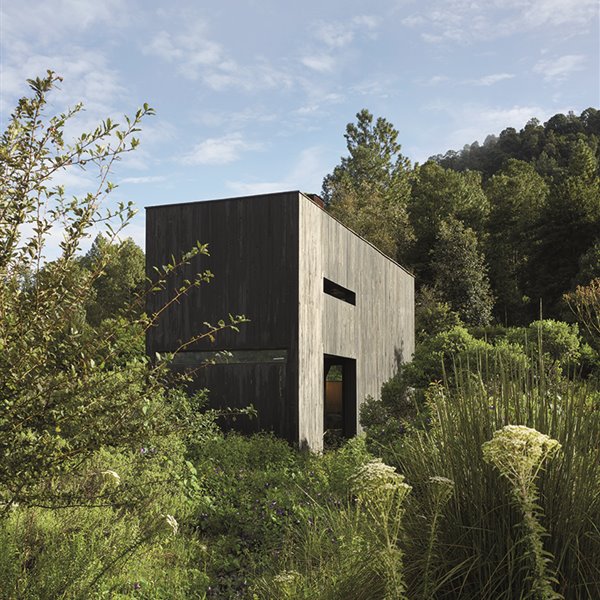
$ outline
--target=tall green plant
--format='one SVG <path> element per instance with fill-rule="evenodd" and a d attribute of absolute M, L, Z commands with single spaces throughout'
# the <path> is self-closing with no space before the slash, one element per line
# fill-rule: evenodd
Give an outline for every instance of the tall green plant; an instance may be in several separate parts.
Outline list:
<path fill-rule="evenodd" d="M 483 457 L 486 462 L 493 464 L 510 483 L 513 498 L 523 517 L 523 524 L 525 531 L 525 539 L 533 565 L 531 577 L 532 583 L 532 597 L 541 600 L 551 600 L 563 597 L 553 590 L 553 584 L 556 580 L 551 570 L 550 564 L 552 556 L 544 548 L 542 539 L 546 532 L 539 519 L 538 492 L 535 481 L 545 461 L 551 458 L 560 448 L 560 444 L 555 440 L 533 429 L 524 426 L 508 425 L 495 432 L 492 439 L 482 445 Z"/>
<path fill-rule="evenodd" d="M 0 456 L 0 515 L 6 515 L 14 504 L 33 506 L 65 506 L 122 502 L 127 485 L 111 491 L 93 484 L 101 472 L 113 467 L 109 464 L 99 467 L 93 460 L 102 448 L 139 454 L 141 448 L 152 447 L 159 451 L 172 432 L 204 427 L 197 406 L 199 399 L 192 400 L 176 389 L 166 390 L 170 377 L 165 356 L 150 362 L 143 354 L 123 354 L 123 336 L 136 345 L 160 317 L 161 311 L 129 321 L 114 321 L 104 326 L 101 335 L 85 325 L 85 309 L 95 285 L 113 255 L 108 254 L 89 271 L 79 268 L 77 254 L 94 227 L 103 227 L 109 242 L 114 241 L 135 213 L 131 203 L 108 207 L 105 201 L 115 187 L 109 180 L 111 169 L 122 155 L 137 148 L 139 124 L 154 111 L 146 105 L 120 126 L 108 118 L 92 132 L 83 133 L 70 144 L 64 140 L 64 129 L 82 105 L 56 116 L 47 116 L 48 95 L 61 79 L 50 71 L 46 77 L 28 81 L 33 95 L 20 100 L 0 141 Z M 63 187 L 54 183 L 58 175 L 71 169 L 91 169 L 97 176 L 94 190 L 80 198 L 67 196 Z M 148 293 L 165 288 L 167 278 L 180 267 L 209 251 L 201 244 L 157 270 Z M 210 280 L 211 274 L 205 270 L 176 290 L 169 303 L 176 302 L 187 290 Z M 50 262 L 46 253 L 51 236 L 61 237 L 59 256 Z M 211 337 L 217 330 L 235 326 L 242 318 L 232 318 L 197 334 Z M 163 484 L 176 470 L 165 469 Z"/>
<path fill-rule="evenodd" d="M 600 497 L 593 482 L 600 481 L 600 417 L 596 409 L 600 396 L 598 391 L 579 381 L 562 378 L 547 368 L 542 357 L 531 364 L 479 362 L 479 376 L 471 369 L 456 365 L 453 377 L 432 386 L 427 393 L 426 416 L 431 419 L 429 427 L 404 434 L 381 451 L 383 458 L 405 475 L 414 489 L 404 520 L 406 529 L 405 570 L 409 597 L 501 599 L 527 597 L 531 589 L 530 568 L 535 538 L 544 546 L 536 549 L 544 559 L 553 556 L 552 571 L 556 573 L 555 591 L 570 600 L 600 596 L 600 536 L 596 525 L 600 520 Z M 562 450 L 537 476 L 536 506 L 528 522 L 531 530 L 537 529 L 537 538 L 522 536 L 524 515 L 521 505 L 511 502 L 511 483 L 484 460 L 480 447 L 507 424 L 515 424 L 534 429 L 560 443 Z M 432 496 L 430 477 L 443 476 L 454 481 L 454 491 L 439 513 L 435 538 L 431 545 Z M 423 574 L 429 566 L 428 592 L 423 587 Z M 548 571 L 542 575 L 537 564 L 539 577 L 548 579 Z"/>

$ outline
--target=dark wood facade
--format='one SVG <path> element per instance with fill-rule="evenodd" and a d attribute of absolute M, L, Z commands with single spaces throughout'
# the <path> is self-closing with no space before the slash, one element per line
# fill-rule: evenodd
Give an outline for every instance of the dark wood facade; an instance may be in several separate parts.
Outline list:
<path fill-rule="evenodd" d="M 153 265 L 161 265 L 193 247 L 198 242 L 209 244 L 210 257 L 201 257 L 171 282 L 171 289 L 208 267 L 215 275 L 212 282 L 195 289 L 165 311 L 157 327 L 150 330 L 147 337 L 147 353 L 172 352 L 198 332 L 206 321 L 214 323 L 230 314 L 245 314 L 251 321 L 241 326 L 239 333 L 223 332 L 213 344 L 206 339 L 186 349 L 188 363 L 210 351 L 232 351 L 229 364 L 216 364 L 200 371 L 194 386 L 208 388 L 211 403 L 214 407 L 255 405 L 259 418 L 237 424 L 243 430 L 271 430 L 292 442 L 321 449 L 323 436 L 324 355 L 332 355 L 356 362 L 355 394 L 360 402 L 366 394 L 377 395 L 382 382 L 394 374 L 398 361 L 410 358 L 414 343 L 414 281 L 410 274 L 330 216 L 311 199 L 298 191 L 239 198 L 159 206 L 147 209 L 146 251 L 149 276 Z M 150 297 L 147 311 L 154 312 L 171 297 L 169 291 Z M 349 413 L 357 426 L 357 406 Z"/>
<path fill-rule="evenodd" d="M 295 441 L 297 426 L 297 377 L 294 350 L 297 346 L 298 264 L 298 192 L 251 197 L 160 206 L 146 209 L 146 251 L 150 277 L 152 265 L 160 265 L 192 248 L 198 241 L 209 245 L 210 257 L 199 257 L 171 282 L 170 289 L 207 267 L 215 276 L 211 282 L 193 290 L 179 303 L 169 307 L 162 317 L 159 326 L 151 330 L 147 337 L 147 350 L 151 356 L 156 352 L 172 352 L 202 329 L 204 322 L 215 323 L 231 314 L 244 314 L 251 320 L 241 326 L 239 333 L 226 331 L 218 335 L 214 344 L 207 339 L 188 347 L 186 351 L 243 351 L 273 349 L 287 349 L 287 360 L 284 364 L 268 362 L 221 364 L 202 369 L 196 380 L 196 387 L 210 389 L 209 398 L 213 406 L 243 407 L 251 404 L 257 409 L 258 418 L 251 421 L 244 419 L 236 425 L 248 431 L 261 429 L 274 431 L 291 441 Z M 149 298 L 148 312 L 153 312 L 167 302 L 172 291 Z"/>

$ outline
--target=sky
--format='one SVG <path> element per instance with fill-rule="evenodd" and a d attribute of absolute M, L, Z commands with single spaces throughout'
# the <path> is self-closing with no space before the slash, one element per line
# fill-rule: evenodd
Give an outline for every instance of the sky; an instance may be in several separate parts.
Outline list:
<path fill-rule="evenodd" d="M 344 130 L 362 107 L 388 120 L 398 129 L 403 154 L 415 163 L 513 127 L 521 129 L 533 116 L 543 122 L 556 113 L 600 107 L 599 1 L 595 0 L 379 0 L 368 3 L 351 0 L 307 0 L 292 3 L 279 0 L 91 0 L 0 0 L 0 119 L 3 132 L 18 98 L 27 93 L 26 80 L 52 69 L 64 78 L 59 90 L 51 98 L 51 110 L 59 111 L 82 100 L 86 109 L 68 129 L 73 134 L 92 128 L 100 119 L 131 114 L 146 101 L 157 113 L 143 124 L 140 149 L 121 160 L 112 178 L 119 185 L 112 200 L 134 201 L 139 211 L 127 233 L 143 246 L 144 206 L 289 190 L 319 193 L 323 179 L 346 153 Z M 93 189 L 92 175 L 66 172 L 62 182 L 73 195 Z"/>

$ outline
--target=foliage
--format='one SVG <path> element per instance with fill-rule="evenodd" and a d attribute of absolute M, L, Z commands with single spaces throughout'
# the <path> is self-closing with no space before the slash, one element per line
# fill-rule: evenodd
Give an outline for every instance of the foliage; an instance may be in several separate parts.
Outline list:
<path fill-rule="evenodd" d="M 588 485 L 599 477 L 600 420 L 597 413 L 598 394 L 581 383 L 546 375 L 548 368 L 534 366 L 518 369 L 498 369 L 498 377 L 473 377 L 472 373 L 459 371 L 453 383 L 432 385 L 428 393 L 427 415 L 431 418 L 431 425 L 400 437 L 383 449 L 382 459 L 398 469 L 414 489 L 404 520 L 407 532 L 405 552 L 405 575 L 410 597 L 507 599 L 528 596 L 530 589 L 531 539 L 524 537 L 522 510 L 506 500 L 511 499 L 511 485 L 485 462 L 480 447 L 507 423 L 528 426 L 558 441 L 564 450 L 543 470 L 538 472 L 537 485 L 539 496 L 536 517 L 549 535 L 542 537 L 544 557 L 552 561 L 550 568 L 559 581 L 555 589 L 566 598 L 585 598 L 598 596 L 600 542 L 595 525 L 600 516 L 597 494 Z M 452 496 L 440 510 L 432 496 L 431 477 L 443 476 L 454 482 Z M 431 551 L 435 556 L 428 595 L 423 594 L 423 572 L 427 565 L 432 568 Z M 428 526 L 437 510 L 439 514 L 434 543 Z M 520 452 L 508 468 L 516 468 L 527 459 Z"/>
<path fill-rule="evenodd" d="M 525 348 L 529 347 L 540 351 L 546 355 L 549 363 L 557 363 L 561 366 L 574 368 L 580 360 L 581 341 L 577 324 L 571 324 L 550 319 L 545 319 L 532 322 L 527 328 L 512 328 L 507 331 L 507 340 L 521 345 Z"/>
<path fill-rule="evenodd" d="M 197 530 L 208 547 L 206 572 L 209 579 L 208 598 L 232 598 L 248 594 L 251 583 L 261 576 L 274 575 L 284 559 L 288 548 L 288 536 L 293 527 L 308 528 L 314 523 L 316 506 L 322 506 L 337 510 L 349 495 L 351 475 L 370 458 L 360 440 L 354 440 L 344 447 L 322 457 L 292 450 L 287 443 L 265 434 L 246 437 L 228 433 L 197 448 L 198 477 L 202 482 L 204 493 L 196 500 L 194 517 Z"/>
<path fill-rule="evenodd" d="M 329 212 L 343 223 L 375 245 L 389 257 L 402 259 L 406 257 L 412 238 L 406 207 L 409 190 L 408 176 L 409 162 L 400 152 L 401 148 L 397 141 L 398 132 L 386 119 L 378 118 L 373 124 L 373 115 L 364 108 L 356 115 L 357 123 L 348 123 L 345 135 L 349 156 L 341 158 L 341 163 L 324 179 L 322 192 Z"/>
<path fill-rule="evenodd" d="M 578 275 L 578 264 L 580 257 L 592 247 L 597 238 L 600 227 L 600 179 L 598 175 L 598 161 L 594 152 L 581 140 L 577 140 L 571 149 L 568 169 L 564 176 L 554 181 L 544 210 L 541 216 L 536 237 L 538 242 L 531 264 L 532 292 L 535 298 L 545 297 L 547 309 L 558 311 L 563 292 L 570 288 L 573 281 Z"/>
<path fill-rule="evenodd" d="M 586 139 L 592 148 L 600 135 L 600 111 L 591 107 L 586 109 L 578 116 L 573 113 L 555 115 L 542 125 L 537 119 L 531 119 L 519 133 L 513 128 L 506 128 L 497 136 L 489 135 L 483 145 L 476 143 L 466 147 L 460 152 L 450 151 L 443 156 L 438 155 L 432 158 L 444 167 L 463 171 L 468 169 L 481 171 L 486 178 L 497 172 L 511 158 L 535 164 L 538 171 L 545 175 L 560 175 L 563 170 L 568 168 L 572 144 L 579 139 Z"/>
<path fill-rule="evenodd" d="M 543 547 L 543 538 L 547 533 L 539 521 L 540 517 L 537 505 L 538 491 L 535 482 L 544 462 L 552 457 L 560 448 L 559 442 L 531 428 L 515 425 L 508 425 L 494 433 L 492 440 L 484 443 L 482 449 L 484 461 L 494 465 L 510 483 L 514 501 L 522 513 L 525 532 L 525 541 L 529 549 L 532 563 L 531 574 L 531 592 L 534 597 L 543 600 L 550 600 L 563 597 L 553 590 L 553 584 L 556 580 L 550 569 L 550 564 L 553 558 Z"/>
<path fill-rule="evenodd" d="M 411 178 L 411 193 L 408 206 L 410 222 L 414 230 L 416 239 L 411 251 L 410 262 L 416 271 L 420 280 L 426 284 L 434 283 L 430 264 L 431 260 L 430 252 L 440 234 L 442 223 L 450 221 L 459 221 L 478 235 L 482 232 L 489 213 L 489 203 L 482 189 L 480 175 L 475 172 L 460 173 L 444 169 L 431 161 L 415 168 Z M 444 292 L 451 291 L 444 288 Z"/>
<path fill-rule="evenodd" d="M 460 221 L 451 218 L 441 223 L 437 238 L 432 253 L 431 267 L 435 286 L 441 291 L 442 295 L 465 323 L 472 325 L 489 325 L 494 300 L 490 287 L 483 255 L 479 251 L 474 231 L 464 226 Z"/>
<path fill-rule="evenodd" d="M 600 340 L 600 278 L 595 278 L 586 286 L 577 286 L 575 291 L 565 295 L 565 299 L 571 309 L 588 332 L 596 341 Z"/>
<path fill-rule="evenodd" d="M 80 261 L 81 266 L 92 274 L 93 284 L 93 293 L 86 306 L 86 319 L 92 326 L 97 326 L 105 319 L 117 316 L 124 311 L 134 309 L 134 313 L 127 316 L 135 318 L 140 318 L 143 308 L 136 300 L 145 287 L 145 258 L 143 252 L 130 237 L 112 244 L 100 233 L 94 241 L 91 248 Z"/>
<path fill-rule="evenodd" d="M 0 501 L 4 517 L 14 503 L 23 506 L 70 506 L 82 504 L 111 504 L 127 502 L 124 485 L 116 490 L 98 487 L 94 496 L 86 492 L 101 473 L 112 467 L 96 464 L 102 448 L 129 454 L 149 445 L 162 450 L 164 441 L 174 432 L 203 432 L 206 418 L 198 410 L 202 397 L 190 398 L 173 386 L 167 366 L 168 357 L 158 357 L 153 363 L 139 352 L 124 350 L 124 335 L 127 345 L 140 348 L 145 330 L 156 322 L 161 312 L 128 321 L 116 320 L 102 323 L 102 337 L 85 325 L 85 310 L 95 291 L 94 285 L 117 255 L 107 252 L 95 262 L 93 272 L 82 268 L 76 254 L 93 227 L 103 224 L 110 244 L 134 214 L 130 204 L 104 209 L 100 205 L 115 187 L 108 179 L 113 164 L 122 154 L 138 146 L 135 134 L 142 119 L 153 112 L 147 105 L 122 127 L 108 119 L 92 132 L 82 134 L 68 145 L 62 132 L 81 105 L 58 116 L 46 116 L 47 96 L 59 79 L 50 71 L 45 79 L 31 80 L 32 97 L 21 99 L 1 140 L 0 241 L 0 449 L 3 459 L 0 469 Z M 53 184 L 57 173 L 76 168 L 97 168 L 98 187 L 83 198 L 67 198 L 62 187 Z M 150 292 L 163 289 L 169 275 L 198 256 L 209 253 L 200 243 L 188 253 L 157 270 Z M 62 234 L 59 258 L 48 263 L 45 255 L 49 236 Z M 188 289 L 211 279 L 205 271 L 177 291 L 173 301 Z M 232 317 L 231 322 L 208 327 L 197 335 L 212 336 L 217 330 L 235 326 L 241 319 Z M 177 478 L 177 469 L 169 469 L 166 482 Z"/>
<path fill-rule="evenodd" d="M 594 278 L 600 278 L 600 241 L 596 241 L 579 259 L 579 270 L 575 282 L 576 284 L 584 286 L 591 282 Z"/>
<path fill-rule="evenodd" d="M 405 598 L 402 571 L 402 552 L 399 546 L 406 497 L 411 489 L 394 469 L 376 460 L 363 463 L 355 469 L 350 478 L 352 496 L 337 501 L 334 505 L 313 499 L 311 517 L 295 527 L 282 561 L 283 571 L 259 582 L 258 589 L 263 598 L 300 598 L 337 599 L 354 598 L 368 600 Z"/>
<path fill-rule="evenodd" d="M 462 325 L 460 318 L 456 312 L 452 310 L 449 304 L 442 299 L 440 292 L 436 288 L 432 288 L 428 286 L 422 286 L 418 292 L 415 302 L 415 335 L 417 343 L 423 341 L 428 337 L 448 330 L 456 326 Z"/>
<path fill-rule="evenodd" d="M 476 264 L 483 274 L 468 270 L 465 287 L 484 286 L 471 295 L 474 309 L 468 316 L 460 315 L 467 324 L 487 323 L 491 314 L 506 326 L 523 325 L 538 316 L 541 303 L 545 317 L 564 318 L 565 312 L 562 296 L 576 285 L 585 285 L 598 274 L 598 231 L 600 227 L 600 188 L 598 184 L 600 148 L 600 111 L 589 107 L 579 115 L 556 115 L 543 125 L 533 118 L 520 132 L 508 127 L 498 136 L 488 136 L 483 145 L 475 143 L 459 152 L 451 151 L 412 168 L 400 153 L 397 130 L 385 119 L 375 119 L 366 109 L 357 114 L 357 122 L 347 125 L 346 138 L 349 153 L 324 181 L 323 194 L 333 215 L 392 257 L 415 272 L 417 286 L 436 287 L 441 298 L 457 311 L 456 301 L 451 298 L 463 280 L 439 277 L 440 261 L 432 250 L 441 238 L 448 237 L 448 223 L 462 223 L 461 243 L 454 246 L 451 257 L 462 257 L 463 265 Z"/>
<path fill-rule="evenodd" d="M 488 226 L 489 236 L 486 243 L 488 260 L 490 265 L 490 280 L 497 296 L 496 314 L 501 319 L 507 320 L 509 313 L 514 321 L 527 319 L 529 295 L 531 291 L 529 276 L 529 263 L 535 250 L 533 233 L 539 221 L 548 196 L 548 186 L 531 163 L 510 159 L 504 168 L 491 177 L 487 183 L 485 191 L 492 207 Z"/>
<path fill-rule="evenodd" d="M 499 343 L 495 346 L 484 340 L 476 339 L 465 327 L 459 326 L 438 334 L 427 339 L 421 344 L 417 346 L 412 363 L 406 365 L 404 370 L 411 384 L 424 389 L 433 381 L 441 381 L 446 378 L 452 378 L 456 367 L 472 372 L 479 372 L 483 365 L 502 362 L 515 366 L 528 364 L 528 358 L 522 348 L 513 344 Z"/>
<path fill-rule="evenodd" d="M 191 508 L 190 501 L 182 487 L 171 484 L 166 474 L 174 469 L 185 477 L 181 443 L 173 438 L 168 448 L 169 462 L 158 448 L 141 449 L 134 453 L 121 454 L 104 452 L 96 459 L 99 466 L 109 465 L 114 468 L 100 473 L 94 482 L 88 480 L 87 491 L 93 498 L 96 494 L 94 485 L 129 488 L 127 496 L 135 495 L 137 500 L 134 506 L 88 506 L 57 509 L 13 507 L 5 519 L 0 522 L 0 539 L 4 550 L 0 559 L 0 588 L 5 598 L 73 599 L 88 598 L 201 598 L 208 584 L 204 571 L 205 549 L 198 538 L 186 524 Z"/>

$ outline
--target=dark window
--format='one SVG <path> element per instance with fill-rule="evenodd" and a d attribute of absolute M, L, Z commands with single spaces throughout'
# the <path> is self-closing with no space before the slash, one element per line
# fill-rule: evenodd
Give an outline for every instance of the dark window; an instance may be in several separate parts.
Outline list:
<path fill-rule="evenodd" d="M 323 278 L 323 291 L 327 294 L 339 299 L 350 304 L 355 305 L 356 303 L 356 294 L 352 291 L 326 278 Z"/>
<path fill-rule="evenodd" d="M 203 365 L 216 364 L 238 364 L 287 363 L 287 349 L 267 349 L 265 350 L 225 350 L 217 352 L 203 351 L 185 351 L 177 353 L 173 358 L 171 365 L 177 369 L 182 369 L 197 368 Z"/>

